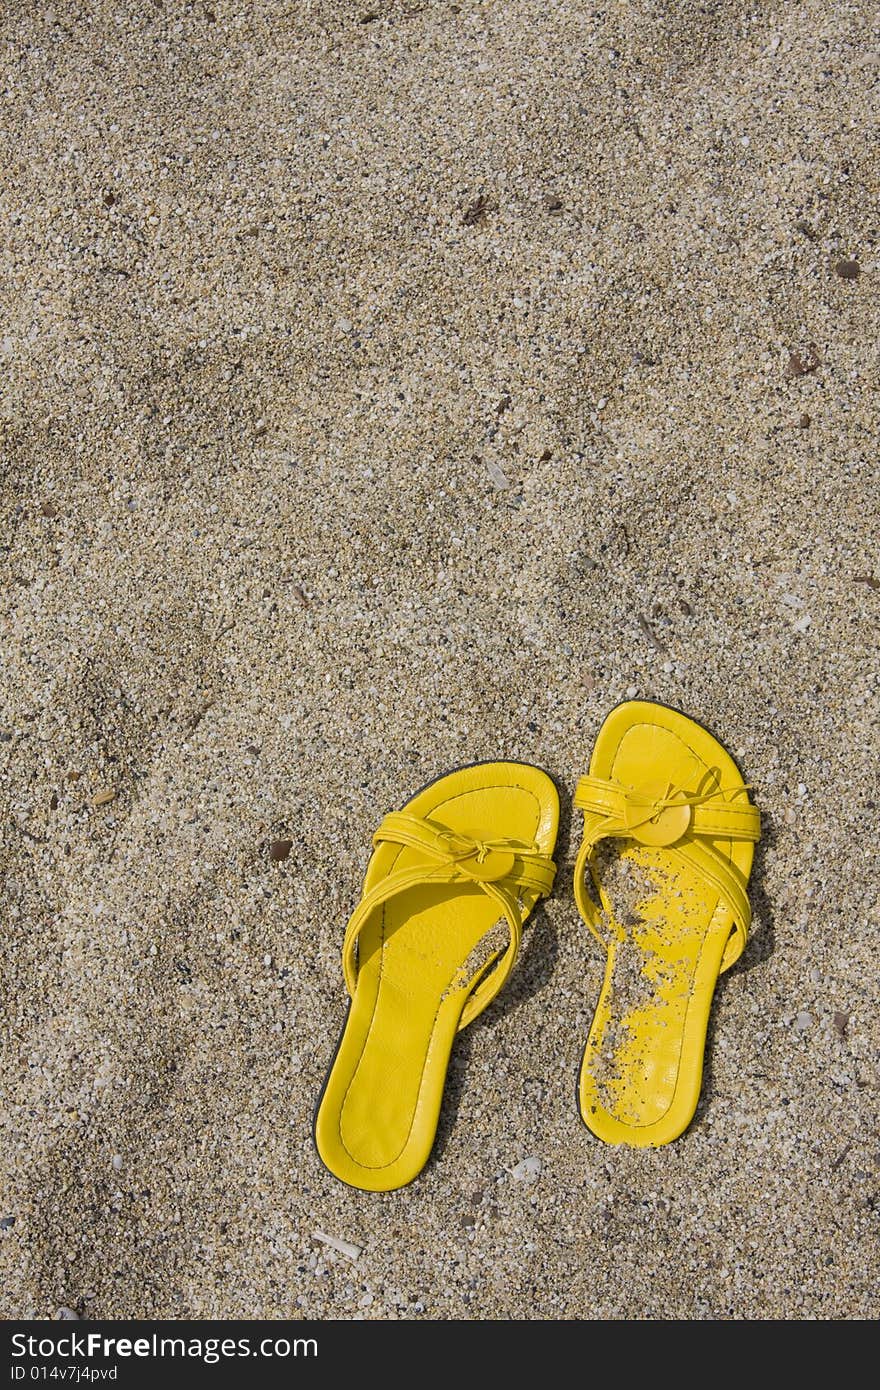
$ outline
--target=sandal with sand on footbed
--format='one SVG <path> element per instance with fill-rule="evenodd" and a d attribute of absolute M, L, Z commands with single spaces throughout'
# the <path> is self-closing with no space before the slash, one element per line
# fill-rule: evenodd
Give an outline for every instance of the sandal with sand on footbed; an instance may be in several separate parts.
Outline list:
<path fill-rule="evenodd" d="M 604 981 L 582 1060 L 578 1096 L 581 1116 L 591 1132 L 608 1143 L 642 1147 L 665 1145 L 682 1134 L 693 1118 L 701 1090 L 708 1020 L 719 975 L 737 962 L 747 942 L 752 913 L 747 892 L 755 843 L 760 839 L 760 815 L 731 756 L 711 734 L 679 711 L 647 701 L 632 701 L 611 710 L 596 738 L 588 774 L 579 781 L 574 802 L 584 813 L 583 836 L 574 871 L 574 890 L 580 914 L 607 954 Z M 601 904 L 600 910 L 587 891 L 587 870 Z"/>
<path fill-rule="evenodd" d="M 343 973 L 351 1001 L 345 1024 L 315 1115 L 315 1143 L 323 1164 L 342 1182 L 367 1191 L 386 1191 L 408 1185 L 424 1167 L 434 1144 L 451 1052 L 456 1036 L 492 1002 L 507 979 L 518 954 L 524 921 L 553 887 L 560 800 L 554 783 L 545 772 L 528 764 L 499 761 L 478 764 L 445 774 L 421 790 L 400 811 L 385 815 L 376 833 L 359 903 L 348 922 L 343 945 Z"/>

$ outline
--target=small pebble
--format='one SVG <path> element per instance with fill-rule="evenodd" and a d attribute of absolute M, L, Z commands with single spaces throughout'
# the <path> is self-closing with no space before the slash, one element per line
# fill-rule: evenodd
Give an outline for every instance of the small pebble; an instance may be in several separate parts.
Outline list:
<path fill-rule="evenodd" d="M 490 460 L 486 462 L 486 469 L 494 488 L 498 491 L 504 491 L 509 489 L 510 485 L 509 481 L 500 467 Z"/>
<path fill-rule="evenodd" d="M 270 856 L 273 861 L 278 862 L 285 860 L 288 856 L 292 847 L 292 840 L 286 839 L 278 839 L 272 842 L 270 849 Z"/>
<path fill-rule="evenodd" d="M 788 362 L 788 373 L 792 376 L 802 376 L 812 374 L 818 367 L 821 360 L 816 345 L 812 345 L 803 352 L 791 351 Z"/>
<path fill-rule="evenodd" d="M 507 1170 L 514 1181 L 528 1183 L 536 1181 L 542 1171 L 542 1163 L 540 1158 L 536 1156 L 528 1156 L 520 1161 L 512 1168 Z"/>
<path fill-rule="evenodd" d="M 836 263 L 835 268 L 836 273 L 840 278 L 848 280 L 857 280 L 861 272 L 861 267 L 858 261 L 850 259 L 842 259 Z"/>

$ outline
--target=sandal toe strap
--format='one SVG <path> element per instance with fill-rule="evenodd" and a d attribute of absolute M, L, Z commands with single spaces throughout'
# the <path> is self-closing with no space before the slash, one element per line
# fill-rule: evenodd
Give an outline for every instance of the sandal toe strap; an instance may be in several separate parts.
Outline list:
<path fill-rule="evenodd" d="M 733 915 L 733 928 L 722 957 L 721 970 L 726 970 L 739 958 L 748 940 L 751 911 L 744 874 L 711 842 L 718 840 L 742 840 L 756 842 L 760 837 L 760 812 L 748 799 L 746 786 L 723 790 L 716 771 L 708 768 L 695 792 L 672 784 L 634 788 L 588 775 L 580 778 L 574 800 L 584 814 L 584 832 L 574 871 L 575 898 L 583 920 L 604 946 L 599 930 L 600 912 L 586 890 L 586 873 L 588 869 L 598 890 L 594 846 L 604 838 L 630 838 L 645 846 L 667 848 L 673 856 L 696 870 L 709 883 Z"/>
<path fill-rule="evenodd" d="M 358 972 L 358 938 L 376 910 L 393 897 L 412 888 L 428 884 L 465 883 L 476 885 L 498 905 L 510 931 L 507 949 L 493 952 L 472 979 L 472 989 L 462 1013 L 458 1028 L 464 1028 L 494 999 L 508 977 L 519 950 L 522 934 L 522 893 L 545 897 L 552 889 L 557 867 L 550 856 L 543 855 L 536 845 L 505 838 L 485 839 L 452 830 L 438 821 L 417 817 L 404 811 L 387 814 L 372 838 L 375 847 L 387 842 L 417 851 L 420 859 L 408 868 L 391 872 L 365 894 L 351 915 L 345 933 L 342 958 L 345 981 L 350 995 L 354 994 Z"/>

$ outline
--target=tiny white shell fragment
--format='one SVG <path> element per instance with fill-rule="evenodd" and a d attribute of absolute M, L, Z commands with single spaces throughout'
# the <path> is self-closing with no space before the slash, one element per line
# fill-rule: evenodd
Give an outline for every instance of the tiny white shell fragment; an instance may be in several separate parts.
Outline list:
<path fill-rule="evenodd" d="M 327 1234 L 320 1230 L 315 1230 L 313 1234 L 314 1238 L 354 1260 L 360 1255 L 362 1247 L 348 1241 Z"/>
<path fill-rule="evenodd" d="M 521 1160 L 513 1167 L 506 1170 L 515 1181 L 528 1183 L 536 1181 L 542 1171 L 542 1163 L 540 1158 L 536 1156 L 527 1156 Z"/>
<path fill-rule="evenodd" d="M 491 482 L 496 490 L 501 491 L 509 489 L 510 485 L 509 481 L 504 473 L 498 465 L 489 459 L 486 464 L 486 468 Z"/>

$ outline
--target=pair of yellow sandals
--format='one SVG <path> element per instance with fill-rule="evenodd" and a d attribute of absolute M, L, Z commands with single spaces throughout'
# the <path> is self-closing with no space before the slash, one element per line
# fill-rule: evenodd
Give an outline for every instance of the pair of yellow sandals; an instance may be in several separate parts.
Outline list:
<path fill-rule="evenodd" d="M 376 833 L 361 897 L 344 933 L 343 968 L 351 1005 L 315 1114 L 315 1140 L 322 1162 L 337 1178 L 358 1189 L 383 1192 L 405 1186 L 421 1172 L 433 1148 L 454 1037 L 496 997 L 514 967 L 525 919 L 554 886 L 559 807 L 557 788 L 546 772 L 528 763 L 484 762 L 443 775 L 382 821 Z M 660 1146 L 677 1138 L 692 1121 L 700 1093 L 709 1013 L 718 976 L 738 959 L 747 941 L 751 916 L 747 888 L 761 820 L 733 758 L 709 732 L 677 710 L 643 700 L 612 709 L 598 734 L 587 775 L 580 779 L 574 801 L 583 813 L 583 836 L 574 871 L 574 892 L 580 914 L 607 953 L 605 977 L 583 1056 L 579 1085 L 580 1116 L 594 1134 L 611 1145 Z"/>

